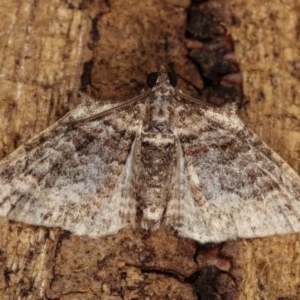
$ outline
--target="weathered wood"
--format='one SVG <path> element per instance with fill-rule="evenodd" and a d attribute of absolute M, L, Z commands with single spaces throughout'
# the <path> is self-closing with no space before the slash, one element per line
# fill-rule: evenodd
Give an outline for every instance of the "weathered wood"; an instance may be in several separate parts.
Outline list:
<path fill-rule="evenodd" d="M 200 88 L 202 84 L 196 69 L 185 57 L 184 36 L 188 1 L 167 0 L 125 1 L 94 1 L 85 6 L 79 1 L 12 1 L 3 4 L 0 13 L 2 21 L 0 47 L 2 55 L 0 85 L 1 92 L 0 109 L 0 156 L 5 155 L 55 121 L 77 103 L 75 95 L 81 84 L 87 84 L 90 91 L 102 99 L 115 98 L 121 100 L 135 95 L 144 83 L 146 72 L 155 70 L 160 63 L 172 62 L 178 75 Z M 117 235 L 98 240 L 72 236 L 58 229 L 45 229 L 9 221 L 0 218 L 0 293 L 3 299 L 44 299 L 46 294 L 47 298 L 74 299 L 130 299 L 135 298 L 164 299 L 168 296 L 172 299 L 196 299 L 197 295 L 190 275 L 197 274 L 202 259 L 194 260 L 198 247 L 192 242 L 176 238 L 173 232 L 159 231 L 149 236 L 142 236 L 137 232 L 126 230 Z M 297 86 L 299 79 L 297 36 L 297 14 L 299 10 L 294 1 L 263 3 L 258 1 L 230 0 L 229 3 L 236 22 L 231 31 L 236 42 L 236 55 L 241 66 L 244 82 L 244 93 L 249 100 L 242 114 L 248 125 L 287 160 L 296 170 L 300 170 L 299 92 Z M 234 262 L 232 273 L 238 286 L 240 294 L 239 299 L 276 299 L 280 297 L 297 297 L 299 266 L 299 237 L 295 235 L 238 241 L 239 256 Z M 219 261 L 218 267 L 228 270 L 226 262 Z M 182 89 L 190 89 L 182 83 Z"/>
<path fill-rule="evenodd" d="M 242 116 L 245 121 L 267 144 L 284 158 L 284 159 L 300 173 L 300 124 L 299 53 L 299 5 L 295 0 L 282 1 L 262 2 L 254 0 L 229 0 L 228 3 L 233 14 L 234 25 L 230 29 L 235 42 L 236 57 L 240 64 L 243 77 L 244 91 L 248 103 L 242 111 Z M 234 262 L 238 265 L 236 269 L 242 279 L 239 287 L 241 292 L 240 299 L 300 299 L 300 253 L 299 242 L 300 234 L 293 235 L 241 241 L 239 245 L 239 259 Z"/>

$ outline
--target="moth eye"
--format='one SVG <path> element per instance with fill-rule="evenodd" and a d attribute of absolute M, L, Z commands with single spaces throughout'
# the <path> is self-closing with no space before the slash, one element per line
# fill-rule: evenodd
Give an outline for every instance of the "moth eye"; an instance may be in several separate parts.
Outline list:
<path fill-rule="evenodd" d="M 153 87 L 154 87 L 157 81 L 158 77 L 158 73 L 156 72 L 151 72 L 153 73 L 149 73 L 147 77 L 147 83 L 148 87 L 152 88 Z"/>
<path fill-rule="evenodd" d="M 172 72 L 168 72 L 167 75 L 168 73 L 168 78 L 171 85 L 171 86 L 175 87 L 177 83 L 177 78 L 176 74 Z"/>

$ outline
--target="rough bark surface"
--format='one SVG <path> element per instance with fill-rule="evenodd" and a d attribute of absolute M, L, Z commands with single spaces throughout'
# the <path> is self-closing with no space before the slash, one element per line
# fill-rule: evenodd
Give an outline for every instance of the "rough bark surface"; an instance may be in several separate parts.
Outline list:
<path fill-rule="evenodd" d="M 196 91 L 185 83 L 192 82 L 199 90 L 203 85 L 196 68 L 186 57 L 185 30 L 189 1 L 176 0 L 114 1 L 66 1 L 52 0 L 47 2 L 41 1 L 15 1 L 3 2 L 0 14 L 2 21 L 0 47 L 2 54 L 0 84 L 1 93 L 0 108 L 0 156 L 4 156 L 55 121 L 77 103 L 76 93 L 81 84 L 89 93 L 102 99 L 124 99 L 134 96 L 143 86 L 147 72 L 155 71 L 160 63 L 168 63 L 182 79 L 180 87 L 190 94 L 196 95 Z M 73 236 L 59 229 L 50 229 L 31 226 L 10 221 L 0 218 L 0 299 L 207 299 L 216 299 L 213 295 L 226 295 L 228 299 L 298 299 L 300 295 L 300 256 L 299 235 L 295 235 L 240 241 L 217 248 L 202 248 L 194 242 L 177 238 L 173 232 L 163 230 L 147 236 L 127 229 L 114 236 L 96 240 Z M 230 29 L 235 40 L 236 54 L 241 67 L 245 94 L 248 101 L 242 113 L 247 124 L 288 161 L 296 170 L 300 171 L 300 131 L 299 118 L 300 96 L 297 87 L 299 80 L 299 51 L 297 45 L 297 38 L 299 6 L 295 0 L 275 1 L 266 4 L 255 0 L 228 0 L 234 21 Z M 218 290 L 208 290 L 210 285 L 217 286 Z M 211 266 L 223 272 L 219 275 Z"/>
<path fill-rule="evenodd" d="M 287 161 L 299 174 L 300 170 L 300 120 L 299 59 L 299 2 L 294 0 L 261 2 L 254 0 L 229 0 L 228 4 L 233 15 L 233 23 L 231 31 L 235 44 L 235 54 L 240 66 L 243 77 L 244 92 L 247 102 L 242 112 L 242 116 L 245 121 L 261 138 Z M 246 240 L 239 242 L 239 259 L 234 262 L 239 266 L 236 270 L 242 278 L 239 284 L 241 299 L 300 299 L 300 257 L 299 234 L 285 236 L 264 239 Z"/>

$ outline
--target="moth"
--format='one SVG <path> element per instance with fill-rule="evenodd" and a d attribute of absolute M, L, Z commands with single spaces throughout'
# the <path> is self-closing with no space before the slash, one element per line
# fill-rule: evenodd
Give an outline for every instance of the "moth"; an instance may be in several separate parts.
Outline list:
<path fill-rule="evenodd" d="M 150 74 L 148 78 L 148 90 L 133 99 L 118 103 L 97 101 L 88 99 L 52 126 L 5 158 L 0 165 L 0 215 L 17 221 L 50 227 L 60 227 L 77 235 L 85 235 L 96 238 L 116 233 L 127 226 L 153 231 L 161 226 L 170 227 L 177 231 L 179 236 L 192 239 L 202 243 L 223 241 L 228 239 L 261 237 L 278 234 L 285 234 L 300 231 L 300 178 L 281 158 L 263 143 L 238 117 L 235 104 L 229 103 L 221 107 L 213 107 L 200 100 L 187 96 L 175 88 L 177 78 L 162 67 L 159 72 Z"/>

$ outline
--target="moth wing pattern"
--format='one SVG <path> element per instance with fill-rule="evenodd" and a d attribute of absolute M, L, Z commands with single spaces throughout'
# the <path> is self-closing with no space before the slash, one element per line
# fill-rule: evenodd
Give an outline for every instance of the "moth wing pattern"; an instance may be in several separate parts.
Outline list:
<path fill-rule="evenodd" d="M 177 107 L 176 135 L 177 143 L 177 164 L 174 179 L 177 188 L 170 201 L 166 213 L 166 223 L 176 229 L 181 236 L 194 239 L 203 243 L 210 242 L 220 242 L 228 239 L 260 237 L 278 234 L 285 234 L 300 231 L 300 185 L 299 176 L 275 153 L 264 144 L 260 140 L 240 119 L 236 113 L 234 104 L 228 104 L 221 108 L 202 107 L 194 104 L 182 104 Z"/>
<path fill-rule="evenodd" d="M 61 227 L 78 235 L 87 235 L 93 237 L 103 236 L 114 233 L 130 224 L 134 226 L 136 206 L 133 195 L 132 178 L 133 156 L 141 128 L 144 111 L 143 103 L 133 105 L 117 110 L 118 104 L 109 102 L 102 105 L 95 101 L 85 101 L 59 121 L 32 140 L 17 150 L 0 163 L 0 215 L 30 224 L 52 227 Z M 103 113 L 103 117 L 90 121 L 77 124 L 79 120 Z M 115 117 L 105 116 L 105 112 L 115 113 Z"/>
<path fill-rule="evenodd" d="M 30 224 L 64 228 L 80 236 L 99 237 L 115 233 L 127 226 L 134 227 L 142 219 L 140 228 L 155 230 L 162 223 L 173 228 L 183 237 L 192 239 L 201 243 L 220 242 L 230 239 L 262 237 L 270 235 L 300 232 L 300 178 L 280 157 L 264 144 L 239 118 L 234 104 L 229 104 L 216 108 L 183 94 L 171 85 L 167 73 L 162 70 L 157 77 L 156 83 L 140 96 L 118 103 L 93 101 L 89 98 L 62 119 L 10 155 L 0 163 L 0 216 Z"/>

